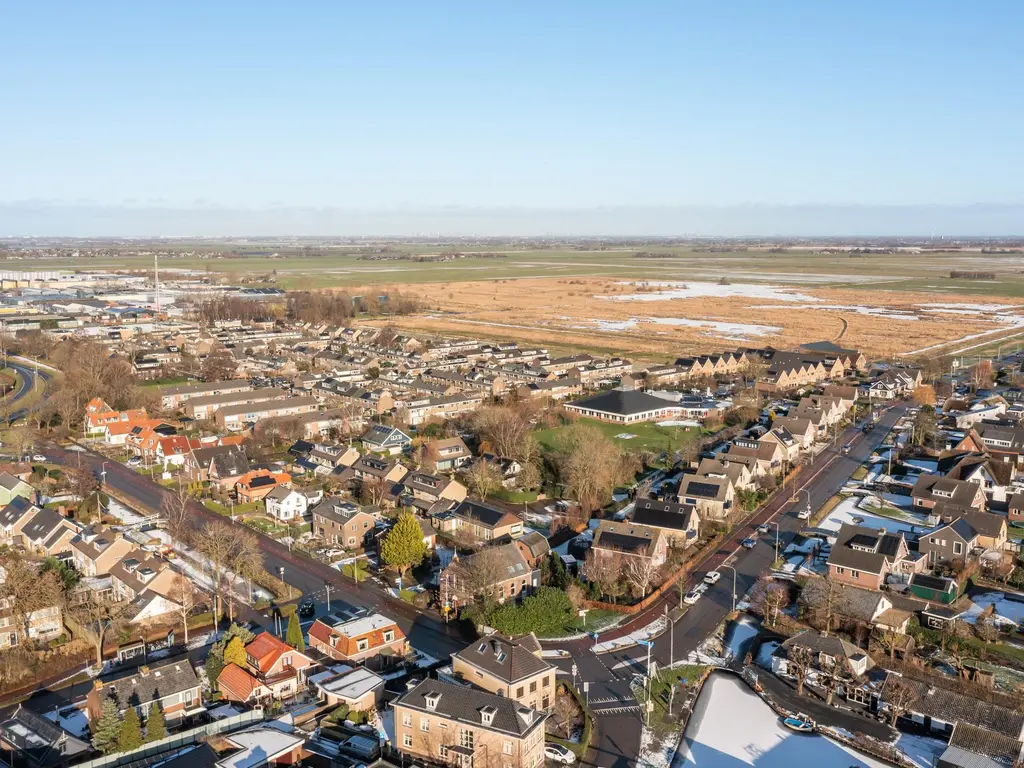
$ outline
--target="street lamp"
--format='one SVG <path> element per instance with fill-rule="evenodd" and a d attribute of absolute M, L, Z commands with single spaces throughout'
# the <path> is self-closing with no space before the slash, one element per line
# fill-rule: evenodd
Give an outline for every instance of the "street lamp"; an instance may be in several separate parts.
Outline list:
<path fill-rule="evenodd" d="M 775 561 L 778 561 L 779 557 L 779 547 L 780 527 L 778 521 L 769 521 L 764 524 L 771 526 L 775 526 L 776 530 L 775 545 Z"/>
<path fill-rule="evenodd" d="M 105 469 L 107 462 L 101 462 L 101 471 L 100 475 L 101 479 L 101 486 L 105 487 L 106 469 Z"/>
<path fill-rule="evenodd" d="M 796 490 L 790 500 L 795 502 L 799 500 L 799 495 L 802 491 L 802 493 L 806 494 L 807 498 L 806 510 L 809 516 L 811 509 L 811 499 L 809 490 L 806 488 L 802 488 Z"/>
<path fill-rule="evenodd" d="M 733 573 L 732 603 L 732 611 L 736 611 L 737 583 L 737 572 L 734 566 L 724 564 L 719 567 L 731 569 Z"/>
<path fill-rule="evenodd" d="M 330 602 L 330 596 L 331 584 L 325 580 L 324 583 L 326 592 L 327 610 L 329 613 L 331 609 Z"/>

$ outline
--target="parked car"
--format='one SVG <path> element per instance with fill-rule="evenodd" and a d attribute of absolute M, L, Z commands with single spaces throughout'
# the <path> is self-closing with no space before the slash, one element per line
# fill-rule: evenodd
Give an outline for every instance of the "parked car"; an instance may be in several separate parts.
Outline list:
<path fill-rule="evenodd" d="M 703 584 L 698 584 L 684 596 L 684 603 L 688 605 L 693 605 L 701 598 L 707 589 L 707 585 Z"/>
<path fill-rule="evenodd" d="M 760 534 L 768 534 L 770 531 L 770 526 L 767 522 L 758 526 L 757 531 Z"/>
<path fill-rule="evenodd" d="M 126 461 L 126 466 L 131 467 L 136 467 L 142 465 L 142 460 L 138 457 L 131 457 Z"/>
<path fill-rule="evenodd" d="M 714 585 L 719 581 L 721 577 L 721 573 L 717 571 L 711 571 L 706 574 L 704 578 L 704 583 L 708 585 Z"/>
<path fill-rule="evenodd" d="M 315 603 L 311 600 L 305 600 L 299 605 L 298 612 L 301 618 L 306 618 L 312 617 L 315 613 Z"/>
<path fill-rule="evenodd" d="M 566 765 L 570 765 L 575 763 L 576 757 L 568 748 L 558 744 L 549 742 L 545 744 L 545 756 L 552 761 Z"/>
<path fill-rule="evenodd" d="M 805 520 L 811 518 L 811 511 L 807 506 L 798 510 L 797 515 L 798 519 Z"/>
<path fill-rule="evenodd" d="M 751 537 L 747 537 L 741 542 L 741 546 L 747 549 L 752 549 L 756 544 L 757 540 Z"/>
<path fill-rule="evenodd" d="M 40 454 L 36 454 L 31 457 L 32 461 L 36 462 L 45 463 L 47 460 L 47 456 Z"/>

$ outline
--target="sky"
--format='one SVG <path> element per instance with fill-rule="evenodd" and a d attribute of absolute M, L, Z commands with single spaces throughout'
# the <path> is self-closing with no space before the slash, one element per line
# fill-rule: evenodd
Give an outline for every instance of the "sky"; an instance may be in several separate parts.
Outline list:
<path fill-rule="evenodd" d="M 474 218 L 541 234 L 575 226 L 611 230 L 641 226 L 671 234 L 746 234 L 743 228 L 772 226 L 772 212 L 782 210 L 777 229 L 817 226 L 813 212 L 832 209 L 841 227 L 891 228 L 892 211 L 917 210 L 906 226 L 998 228 L 985 234 L 1024 234 L 1024 56 L 1019 55 L 1024 5 L 1016 0 L 975 3 L 903 0 L 899 2 L 600 2 L 299 2 L 56 3 L 39 0 L 0 9 L 5 44 L 0 70 L 0 234 L 186 234 L 224 227 L 278 228 L 280 235 L 381 225 L 414 233 L 453 227 L 473 235 Z"/>

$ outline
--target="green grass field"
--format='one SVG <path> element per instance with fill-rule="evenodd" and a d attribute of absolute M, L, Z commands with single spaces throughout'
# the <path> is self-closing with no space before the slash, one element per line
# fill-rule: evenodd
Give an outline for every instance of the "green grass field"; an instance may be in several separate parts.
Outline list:
<path fill-rule="evenodd" d="M 713 433 L 700 427 L 660 427 L 653 423 L 638 423 L 627 425 L 607 423 L 582 417 L 577 423 L 595 426 L 606 436 L 626 450 L 646 450 L 654 452 L 677 450 L 685 443 Z M 537 430 L 532 434 L 546 452 L 557 449 L 559 435 L 569 427 L 563 426 L 549 429 Z M 616 437 L 622 434 L 629 434 L 635 436 L 628 439 Z"/>
<path fill-rule="evenodd" d="M 190 269 L 229 277 L 267 275 L 276 270 L 275 283 L 282 288 L 311 288 L 349 285 L 453 282 L 541 277 L 612 277 L 675 280 L 716 280 L 724 276 L 736 281 L 845 288 L 857 283 L 870 284 L 873 289 L 891 291 L 955 292 L 973 296 L 996 295 L 1024 297 L 1024 277 L 1010 257 L 974 253 L 942 252 L 923 254 L 850 255 L 793 251 L 784 252 L 748 251 L 712 253 L 662 245 L 615 246 L 606 250 L 581 250 L 568 247 L 531 249 L 519 244 L 474 245 L 446 243 L 398 243 L 391 246 L 394 251 L 414 255 L 431 255 L 446 251 L 505 253 L 507 258 L 466 258 L 451 262 L 379 261 L 361 259 L 360 247 L 335 245 L 306 249 L 292 245 L 243 246 L 184 242 L 178 245 L 160 244 L 165 250 L 180 249 L 188 254 L 160 261 L 165 270 Z M 18 269 L 152 269 L 152 257 L 132 254 L 106 258 L 52 259 L 18 259 L 7 266 Z M 998 281 L 951 280 L 948 273 L 955 269 L 973 269 L 998 272 Z M 213 248 L 234 249 L 240 256 L 229 258 L 203 257 Z M 665 254 L 671 258 L 633 259 L 636 251 Z M 280 254 L 275 257 L 253 254 L 253 250 Z"/>

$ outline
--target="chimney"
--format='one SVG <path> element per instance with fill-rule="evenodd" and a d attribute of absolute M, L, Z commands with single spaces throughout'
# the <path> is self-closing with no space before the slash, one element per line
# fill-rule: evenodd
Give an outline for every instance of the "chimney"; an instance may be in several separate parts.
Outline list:
<path fill-rule="evenodd" d="M 143 678 L 149 675 L 151 671 L 149 665 L 143 665 L 139 667 L 139 673 Z"/>
<path fill-rule="evenodd" d="M 888 533 L 887 532 L 886 528 L 883 527 L 878 529 L 879 535 L 880 537 L 884 536 Z"/>

